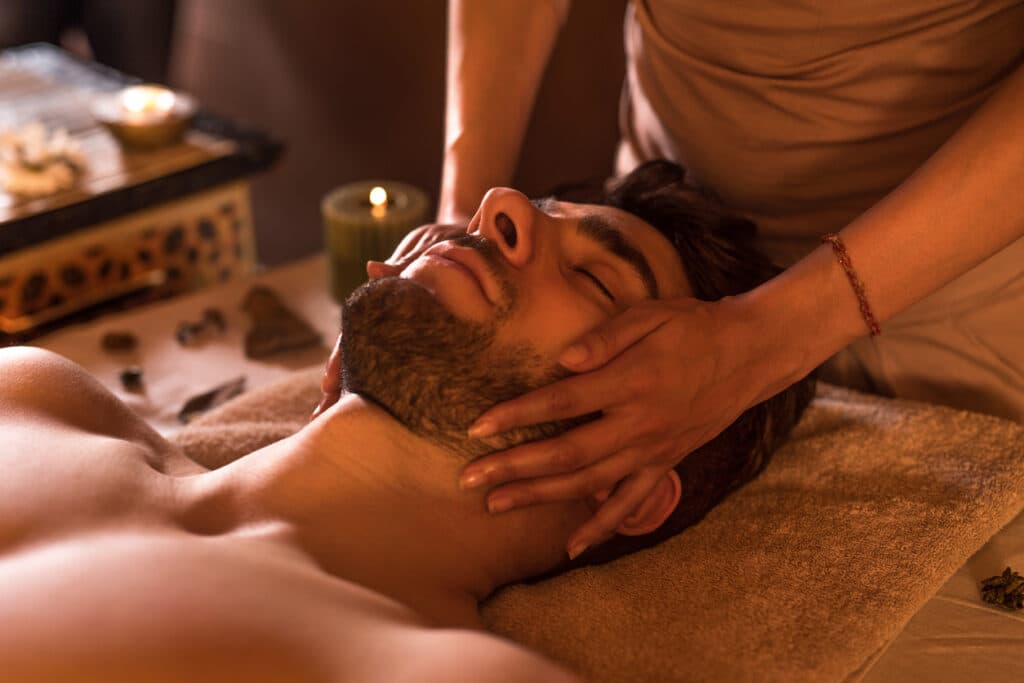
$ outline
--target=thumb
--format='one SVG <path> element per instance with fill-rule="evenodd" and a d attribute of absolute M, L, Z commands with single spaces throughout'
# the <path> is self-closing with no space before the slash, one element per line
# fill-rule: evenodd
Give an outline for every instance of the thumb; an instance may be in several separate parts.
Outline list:
<path fill-rule="evenodd" d="M 395 276 L 400 274 L 405 266 L 401 264 L 394 264 L 371 260 L 366 263 L 366 270 L 368 278 L 372 280 L 390 276 Z"/>
<path fill-rule="evenodd" d="M 656 329 L 664 322 L 665 316 L 661 311 L 649 308 L 633 307 L 600 325 L 584 335 L 563 351 L 559 358 L 559 363 L 568 369 L 578 372 L 589 371 L 604 365 Z"/>

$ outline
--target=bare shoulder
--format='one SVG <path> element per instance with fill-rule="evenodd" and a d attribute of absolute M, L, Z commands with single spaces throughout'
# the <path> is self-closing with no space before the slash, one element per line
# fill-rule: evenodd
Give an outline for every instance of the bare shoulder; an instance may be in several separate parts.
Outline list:
<path fill-rule="evenodd" d="M 526 681 L 541 683 L 584 683 L 584 679 L 555 663 L 519 645 L 490 634 L 465 630 L 428 631 L 419 637 L 412 649 L 416 653 L 415 680 L 431 683 L 455 683 L 464 681 L 478 683 L 519 683 Z"/>
<path fill-rule="evenodd" d="M 49 374 L 59 373 L 66 366 L 75 364 L 60 355 L 40 348 L 25 346 L 13 346 L 0 349 L 0 373 L 4 378 L 4 382 L 0 386 L 0 390 L 5 394 L 22 393 L 32 389 L 33 379 L 42 378 Z"/>
<path fill-rule="evenodd" d="M 0 349 L 0 425 L 36 429 L 43 425 L 84 431 L 134 442 L 163 452 L 171 447 L 158 433 L 78 364 L 58 354 L 40 348 L 20 346 Z"/>
<path fill-rule="evenodd" d="M 22 412 L 42 409 L 48 410 L 51 405 L 68 403 L 75 398 L 95 399 L 99 397 L 117 400 L 79 365 L 60 355 L 46 350 L 33 347 L 18 346 L 0 349 L 0 375 L 5 379 L 0 385 L 0 405 L 18 412 Z"/>

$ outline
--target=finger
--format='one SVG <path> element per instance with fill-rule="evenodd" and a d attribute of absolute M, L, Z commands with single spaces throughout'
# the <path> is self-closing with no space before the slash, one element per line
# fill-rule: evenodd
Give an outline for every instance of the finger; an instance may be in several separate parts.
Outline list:
<path fill-rule="evenodd" d="M 340 391 L 341 377 L 341 370 L 343 353 L 342 348 L 342 334 L 339 334 L 325 366 L 321 382 L 321 391 L 324 394 Z"/>
<path fill-rule="evenodd" d="M 517 482 L 500 487 L 489 493 L 487 497 L 488 510 L 494 514 L 530 505 L 583 499 L 605 489 L 613 486 L 635 469 L 637 450 L 622 452 L 599 461 L 584 469 L 565 475 L 546 477 Z"/>
<path fill-rule="evenodd" d="M 336 392 L 330 392 L 323 394 L 321 400 L 314 410 L 309 419 L 311 422 L 340 400 L 340 391 Z"/>
<path fill-rule="evenodd" d="M 469 438 L 487 438 L 515 428 L 583 416 L 601 410 L 606 410 L 622 402 L 621 377 L 609 372 L 600 372 L 569 377 L 539 388 L 490 408 L 473 423 L 468 432 Z"/>
<path fill-rule="evenodd" d="M 555 438 L 530 443 L 486 456 L 475 461 L 463 469 L 459 485 L 464 489 L 502 484 L 511 481 L 564 474 L 584 468 L 623 449 L 632 435 L 620 422 L 613 419 L 603 418 L 574 428 Z"/>
<path fill-rule="evenodd" d="M 662 308 L 642 306 L 634 306 L 585 334 L 564 350 L 559 359 L 560 364 L 576 372 L 585 372 L 601 366 L 661 326 L 668 318 L 670 311 Z"/>
<path fill-rule="evenodd" d="M 412 247 L 401 254 L 397 254 L 388 259 L 387 263 L 397 269 L 397 272 L 400 273 L 432 246 L 436 243 L 436 240 L 424 237 Z"/>
<path fill-rule="evenodd" d="M 442 225 L 433 224 L 420 227 L 409 232 L 385 263 L 397 266 L 403 269 L 433 245 L 456 237 L 466 233 L 466 227 L 462 225 Z"/>
<path fill-rule="evenodd" d="M 617 528 L 633 514 L 653 491 L 663 473 L 659 468 L 646 468 L 631 475 L 622 481 L 611 496 L 600 507 L 594 515 L 571 535 L 567 543 L 567 551 L 570 559 L 574 559 L 586 549 L 604 541 L 613 536 Z"/>
<path fill-rule="evenodd" d="M 468 230 L 468 226 L 465 222 L 461 224 L 444 224 L 438 226 L 438 241 L 449 240 L 467 234 Z"/>
<path fill-rule="evenodd" d="M 421 226 L 410 231 L 404 236 L 390 256 L 386 260 L 387 263 L 394 264 L 406 258 L 420 246 L 423 236 L 429 226 Z"/>
<path fill-rule="evenodd" d="M 430 247 L 440 242 L 450 238 L 450 226 L 433 224 L 427 227 L 419 236 L 414 247 L 409 252 L 407 257 L 417 257 Z"/>
<path fill-rule="evenodd" d="M 369 260 L 366 265 L 366 272 L 369 279 L 378 279 L 383 277 L 396 276 L 402 272 L 402 266 L 391 263 Z"/>

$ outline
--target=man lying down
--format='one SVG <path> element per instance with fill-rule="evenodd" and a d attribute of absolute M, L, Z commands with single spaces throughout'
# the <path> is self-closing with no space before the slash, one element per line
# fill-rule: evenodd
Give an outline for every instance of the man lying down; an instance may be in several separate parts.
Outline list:
<path fill-rule="evenodd" d="M 500 585 L 569 568 L 563 549 L 567 535 L 593 512 L 594 500 L 536 506 L 493 517 L 485 511 L 482 492 L 459 490 L 458 473 L 468 458 L 569 427 L 557 423 L 482 444 L 464 438 L 467 427 L 487 407 L 561 376 L 553 359 L 573 340 L 626 305 L 647 297 L 691 295 L 711 299 L 749 289 L 774 271 L 743 244 L 750 224 L 730 218 L 682 184 L 679 168 L 656 163 L 639 169 L 606 192 L 602 205 L 530 200 L 509 189 L 494 189 L 484 198 L 466 236 L 437 244 L 398 275 L 374 280 L 357 291 L 344 306 L 342 348 L 334 357 L 347 392 L 299 433 L 209 472 L 164 440 L 76 365 L 45 351 L 23 348 L 0 350 L 0 460 L 0 667 L 6 680 L 153 681 L 570 681 L 576 677 L 531 652 L 482 631 L 476 606 Z M 805 380 L 744 414 L 719 437 L 681 461 L 610 541 L 583 554 L 574 564 L 603 561 L 661 540 L 696 521 L 728 492 L 754 476 L 806 406 L 813 386 Z"/>

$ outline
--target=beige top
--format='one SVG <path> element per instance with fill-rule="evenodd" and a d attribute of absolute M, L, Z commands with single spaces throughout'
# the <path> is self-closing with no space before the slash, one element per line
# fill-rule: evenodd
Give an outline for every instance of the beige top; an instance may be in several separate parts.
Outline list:
<path fill-rule="evenodd" d="M 625 37 L 628 66 L 621 121 L 623 138 L 617 168 L 623 173 L 644 159 L 663 157 L 679 161 L 692 172 L 694 180 L 716 191 L 728 205 L 754 218 L 768 236 L 815 236 L 839 229 L 886 194 L 918 167 L 952 134 L 1024 58 L 1024 3 L 1017 0 L 983 0 L 968 3 L 949 0 L 860 0 L 856 2 L 800 0 L 781 2 L 707 2 L 703 0 L 634 0 L 627 13 Z"/>
<path fill-rule="evenodd" d="M 1024 3 L 1020 0 L 857 0 L 813 0 L 708 2 L 704 0 L 633 0 L 627 12 L 625 28 L 627 72 L 620 116 L 622 133 L 616 170 L 623 174 L 643 160 L 660 157 L 676 160 L 688 168 L 694 181 L 715 191 L 727 205 L 758 222 L 763 248 L 783 266 L 813 250 L 822 234 L 840 229 L 891 191 L 945 142 L 1024 60 Z M 940 402 L 1024 420 L 1024 245 L 1024 238 L 883 325 L 882 337 L 853 344 L 832 367 L 839 373 L 825 375 L 832 381 L 887 394 Z"/>

